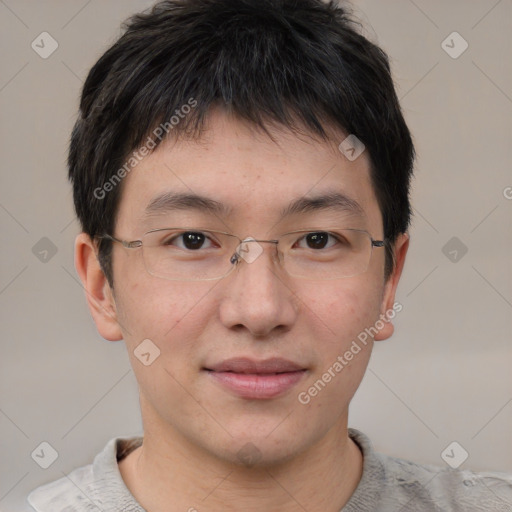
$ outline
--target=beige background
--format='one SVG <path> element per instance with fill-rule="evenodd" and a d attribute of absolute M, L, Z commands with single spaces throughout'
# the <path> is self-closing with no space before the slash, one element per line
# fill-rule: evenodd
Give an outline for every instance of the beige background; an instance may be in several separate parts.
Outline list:
<path fill-rule="evenodd" d="M 455 440 L 470 454 L 462 468 L 512 471 L 512 376 L 511 367 L 512 239 L 512 180 L 512 2 L 508 0 L 359 0 L 353 4 L 369 35 L 389 52 L 406 116 L 415 137 L 418 153 L 413 195 L 415 211 L 409 255 L 397 298 L 403 305 L 393 339 L 377 345 L 365 379 L 353 402 L 350 425 L 367 433 L 380 451 L 421 462 L 445 465 L 440 453 Z M 118 34 L 121 20 L 152 2 L 139 0 L 53 0 L 0 0 L 0 106 L 2 263 L 0 277 L 1 346 L 0 401 L 0 511 L 23 511 L 24 496 L 35 486 L 67 474 L 72 468 L 88 463 L 111 437 L 141 433 L 136 384 L 122 343 L 108 343 L 99 337 L 91 320 L 73 266 L 73 240 L 78 231 L 65 164 L 68 139 L 76 113 L 80 87 L 89 68 Z M 30 453 L 44 440 L 57 450 L 59 457 L 46 471 L 33 462 Z M 459 58 L 453 60 L 440 45 L 451 32 L 458 31 L 470 46 Z M 30 46 L 42 31 L 48 31 L 60 46 L 51 56 L 43 60 Z M 454 236 L 469 249 L 456 263 L 443 254 L 443 247 Z M 43 236 L 51 240 L 58 252 L 42 263 L 32 250 Z"/>

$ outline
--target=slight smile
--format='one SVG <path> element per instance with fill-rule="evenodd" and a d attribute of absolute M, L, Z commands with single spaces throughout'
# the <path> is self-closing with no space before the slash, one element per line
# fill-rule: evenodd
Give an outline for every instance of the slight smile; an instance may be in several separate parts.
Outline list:
<path fill-rule="evenodd" d="M 241 357 L 226 360 L 203 368 L 215 381 L 241 398 L 248 399 L 267 399 L 274 398 L 287 392 L 300 381 L 307 372 L 306 368 L 296 363 L 280 358 L 275 358 L 259 361 L 249 358 Z"/>

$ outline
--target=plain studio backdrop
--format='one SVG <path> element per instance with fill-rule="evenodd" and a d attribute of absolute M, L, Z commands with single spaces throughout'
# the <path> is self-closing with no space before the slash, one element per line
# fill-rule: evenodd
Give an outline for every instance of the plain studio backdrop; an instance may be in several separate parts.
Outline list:
<path fill-rule="evenodd" d="M 462 462 L 463 469 L 512 471 L 511 275 L 512 233 L 512 3 L 507 0 L 362 0 L 352 2 L 356 15 L 365 23 L 365 34 L 389 52 L 401 102 L 418 151 L 412 195 L 414 213 L 409 254 L 396 298 L 404 307 L 395 318 L 396 334 L 388 341 L 377 343 L 365 378 L 352 403 L 350 425 L 368 434 L 379 451 L 420 462 L 445 466 L 446 454 Z M 0 130 L 1 160 L 0 217 L 2 240 L 0 283 L 1 338 L 0 409 L 0 511 L 22 511 L 28 490 L 69 473 L 74 468 L 90 462 L 111 437 L 141 434 L 137 387 L 123 343 L 110 343 L 100 338 L 90 317 L 73 262 L 73 242 L 79 228 L 74 216 L 65 162 L 68 141 L 77 110 L 79 91 L 90 67 L 120 32 L 120 24 L 127 16 L 152 4 L 141 0 L 0 0 L 0 39 L 2 49 L 0 79 Z M 56 460 L 45 470 L 36 460 L 43 441 L 54 447 Z"/>

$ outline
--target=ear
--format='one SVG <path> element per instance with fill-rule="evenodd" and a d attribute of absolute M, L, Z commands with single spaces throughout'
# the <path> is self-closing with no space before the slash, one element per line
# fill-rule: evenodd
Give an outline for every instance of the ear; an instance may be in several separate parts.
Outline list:
<path fill-rule="evenodd" d="M 75 243 L 75 267 L 85 289 L 87 302 L 98 331 L 101 336 L 110 341 L 117 341 L 122 339 L 122 333 L 117 320 L 117 315 L 115 302 L 112 290 L 100 266 L 97 256 L 96 247 L 88 234 L 82 233 L 77 236 Z"/>
<path fill-rule="evenodd" d="M 409 235 L 403 232 L 397 239 L 394 245 L 395 263 L 395 267 L 385 284 L 381 306 L 381 319 L 387 318 L 386 312 L 390 310 L 397 312 L 402 309 L 401 305 L 394 307 L 395 301 L 395 295 L 399 280 L 404 266 L 405 260 L 409 245 Z M 394 331 L 394 327 L 389 318 L 384 322 L 385 326 L 375 335 L 374 340 L 379 341 L 387 339 L 391 337 Z"/>

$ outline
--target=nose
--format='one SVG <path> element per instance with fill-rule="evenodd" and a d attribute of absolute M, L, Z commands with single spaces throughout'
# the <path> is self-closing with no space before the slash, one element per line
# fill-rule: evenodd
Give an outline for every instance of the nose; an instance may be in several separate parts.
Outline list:
<path fill-rule="evenodd" d="M 298 313 L 298 303 L 296 299 L 293 284 L 280 267 L 275 241 L 263 241 L 250 238 L 244 241 L 238 249 L 231 261 L 237 266 L 223 281 L 225 293 L 220 306 L 220 320 L 227 328 L 240 331 L 246 330 L 253 336 L 258 338 L 267 337 L 278 331 L 286 331 L 290 329 L 296 320 Z"/>

